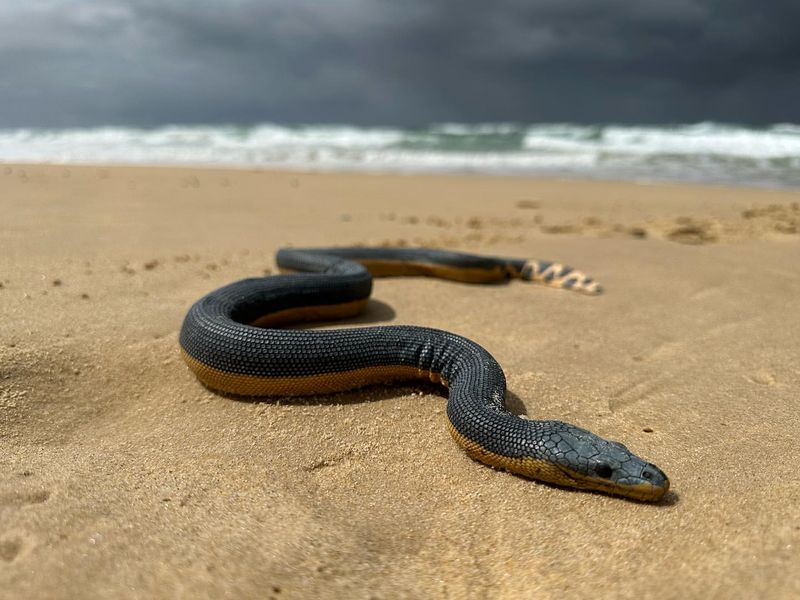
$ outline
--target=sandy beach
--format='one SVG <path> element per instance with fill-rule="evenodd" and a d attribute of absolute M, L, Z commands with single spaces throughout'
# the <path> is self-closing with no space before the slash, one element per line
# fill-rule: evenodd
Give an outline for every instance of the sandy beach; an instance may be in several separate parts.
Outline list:
<path fill-rule="evenodd" d="M 368 175 L 100 166 L 0 165 L 0 598 L 767 598 L 800 597 L 800 462 L 798 394 L 800 387 L 800 191 L 470 176 Z M 509 402 L 531 418 L 563 419 L 624 443 L 665 470 L 673 485 L 665 501 L 654 505 L 550 487 L 494 470 L 469 459 L 447 434 L 444 390 L 414 384 L 385 386 L 298 401 L 246 401 L 220 397 L 201 386 L 181 360 L 176 337 L 187 308 L 204 293 L 240 278 L 275 272 L 274 252 L 286 245 L 385 245 L 434 246 L 494 255 L 555 259 L 585 271 L 604 284 L 605 295 L 592 297 L 520 282 L 485 287 L 421 278 L 378 279 L 366 314 L 346 324 L 419 324 L 453 331 L 479 342 L 503 364 L 509 384 Z"/>

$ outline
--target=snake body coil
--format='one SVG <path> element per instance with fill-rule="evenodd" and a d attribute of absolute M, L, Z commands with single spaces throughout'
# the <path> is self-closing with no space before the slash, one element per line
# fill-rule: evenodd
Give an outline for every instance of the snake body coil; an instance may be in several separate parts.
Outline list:
<path fill-rule="evenodd" d="M 597 490 L 640 500 L 659 500 L 670 486 L 662 470 L 632 454 L 620 443 L 607 441 L 579 427 L 557 421 L 528 420 L 509 413 L 504 406 L 506 384 L 502 369 L 486 350 L 466 338 L 444 331 L 416 326 L 386 326 L 314 331 L 278 329 L 273 326 L 305 320 L 342 318 L 362 311 L 372 290 L 372 276 L 425 275 L 470 282 L 486 282 L 517 278 L 589 293 L 600 293 L 599 285 L 581 272 L 554 263 L 488 257 L 426 249 L 331 248 L 327 249 L 283 249 L 277 255 L 278 266 L 297 273 L 241 280 L 207 294 L 192 306 L 183 323 L 179 341 L 185 361 L 200 380 L 211 389 L 242 396 L 292 396 L 330 393 L 382 382 L 419 378 L 439 382 L 449 388 L 447 412 L 451 434 L 470 456 L 485 463 L 535 479 L 577 488 Z"/>

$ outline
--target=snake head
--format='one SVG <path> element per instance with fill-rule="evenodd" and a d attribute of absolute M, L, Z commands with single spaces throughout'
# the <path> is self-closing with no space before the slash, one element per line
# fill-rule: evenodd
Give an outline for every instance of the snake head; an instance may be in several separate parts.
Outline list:
<path fill-rule="evenodd" d="M 669 489 L 669 480 L 661 469 L 636 455 L 621 443 L 607 440 L 579 427 L 551 420 L 545 430 L 550 431 L 538 449 L 541 454 L 556 467 L 551 482 L 583 489 L 595 490 L 641 501 L 659 501 Z"/>

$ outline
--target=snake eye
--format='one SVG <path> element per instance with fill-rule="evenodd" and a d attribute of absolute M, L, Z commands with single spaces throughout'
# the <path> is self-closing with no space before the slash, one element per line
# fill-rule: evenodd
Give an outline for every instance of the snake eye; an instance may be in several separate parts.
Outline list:
<path fill-rule="evenodd" d="M 607 479 L 611 477 L 613 471 L 611 467 L 607 464 L 603 463 L 598 463 L 595 468 L 595 472 L 598 476 L 602 478 Z"/>

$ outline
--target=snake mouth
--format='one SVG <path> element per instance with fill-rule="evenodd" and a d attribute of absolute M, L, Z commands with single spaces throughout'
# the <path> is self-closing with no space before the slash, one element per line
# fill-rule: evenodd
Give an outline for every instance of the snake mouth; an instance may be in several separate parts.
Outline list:
<path fill-rule="evenodd" d="M 657 502 L 665 495 L 669 488 L 669 483 L 667 480 L 663 486 L 658 486 L 648 482 L 637 483 L 633 484 L 623 484 L 618 482 L 612 483 L 609 488 L 601 488 L 604 492 L 643 502 Z"/>
<path fill-rule="evenodd" d="M 662 499 L 669 489 L 669 481 L 667 480 L 663 486 L 657 486 L 650 483 L 643 483 L 621 486 L 624 492 L 612 492 L 615 493 L 620 493 L 626 497 L 641 501 L 652 502 L 656 502 Z"/>
<path fill-rule="evenodd" d="M 629 484 L 585 475 L 562 465 L 557 465 L 558 469 L 567 481 L 567 485 L 577 488 L 592 491 L 597 491 L 630 499 L 645 502 L 657 502 L 664 496 L 669 489 L 669 480 L 665 478 L 663 485 L 657 485 L 647 482 Z"/>

